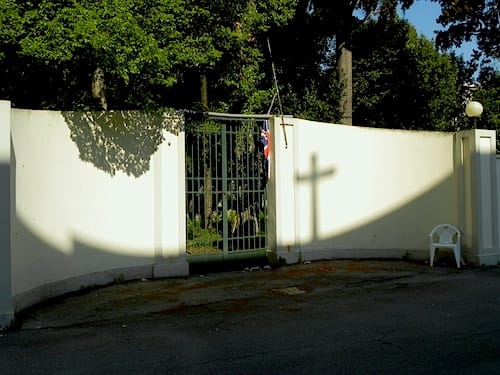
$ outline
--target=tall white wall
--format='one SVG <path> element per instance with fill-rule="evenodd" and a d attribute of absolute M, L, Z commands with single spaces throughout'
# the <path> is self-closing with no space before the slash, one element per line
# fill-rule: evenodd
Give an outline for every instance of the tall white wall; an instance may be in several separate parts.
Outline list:
<path fill-rule="evenodd" d="M 326 124 L 296 119 L 286 119 L 286 129 L 288 144 L 286 148 L 280 119 L 276 119 L 274 132 L 276 168 L 276 210 L 284 210 L 283 219 L 277 219 L 276 245 L 279 256 L 291 262 L 296 261 L 300 255 L 304 259 L 313 259 L 337 257 L 395 257 L 408 256 L 422 259 L 428 257 L 428 235 L 434 226 L 441 223 L 459 223 L 457 174 L 454 157 L 455 138 L 453 133 L 419 132 L 399 131 Z"/>
<path fill-rule="evenodd" d="M 47 298 L 88 286 L 141 277 L 161 277 L 185 275 L 189 272 L 185 252 L 185 140 L 183 130 L 170 127 L 162 133 L 164 139 L 156 150 L 143 130 L 129 133 L 128 129 L 100 128 L 97 122 L 78 121 L 78 116 L 58 112 L 10 109 L 10 102 L 0 101 L 0 301 L 0 329 L 11 323 L 15 311 Z M 272 133 L 272 163 L 269 187 L 269 252 L 290 262 L 309 259 L 372 257 L 393 257 L 428 258 L 428 234 L 435 225 L 443 223 L 455 224 L 462 230 L 465 259 L 476 264 L 497 264 L 500 260 L 499 234 L 500 229 L 499 186 L 497 179 L 500 169 L 496 156 L 495 131 L 473 130 L 459 133 L 413 132 L 334 125 L 289 118 L 274 118 Z M 123 115 L 121 127 L 129 122 L 144 115 Z M 129 156 L 125 150 L 137 151 Z M 111 146 L 105 143 L 112 138 Z"/>
<path fill-rule="evenodd" d="M 12 166 L 15 170 L 12 251 L 12 292 L 16 308 L 21 308 L 43 299 L 89 285 L 107 283 L 111 281 L 141 277 L 183 275 L 189 273 L 185 258 L 184 211 L 184 135 L 165 132 L 165 140 L 137 177 L 118 170 L 113 174 L 95 164 L 101 162 L 105 165 L 113 162 L 101 149 L 77 133 L 71 133 L 66 119 L 60 112 L 48 111 L 13 110 L 11 116 Z M 96 154 L 93 162 L 82 161 L 82 150 L 88 148 Z"/>

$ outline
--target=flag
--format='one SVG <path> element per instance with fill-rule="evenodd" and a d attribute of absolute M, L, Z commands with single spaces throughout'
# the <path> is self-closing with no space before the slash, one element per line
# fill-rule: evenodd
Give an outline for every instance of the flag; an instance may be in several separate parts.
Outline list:
<path fill-rule="evenodd" d="M 270 129 L 268 120 L 264 120 L 261 129 L 260 142 L 263 146 L 264 162 L 264 169 L 268 180 L 270 177 L 270 162 L 271 142 Z"/>

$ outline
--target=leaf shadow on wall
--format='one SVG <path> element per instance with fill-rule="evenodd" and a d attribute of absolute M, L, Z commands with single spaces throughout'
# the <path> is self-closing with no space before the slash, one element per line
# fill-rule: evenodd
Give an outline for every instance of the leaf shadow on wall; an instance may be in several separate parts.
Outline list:
<path fill-rule="evenodd" d="M 80 159 L 85 162 L 89 162 L 99 169 L 113 176 L 118 172 L 122 172 L 130 176 L 139 177 L 148 171 L 150 167 L 150 159 L 164 140 L 164 130 L 176 135 L 185 128 L 182 113 L 170 111 L 160 113 L 150 113 L 138 111 L 108 111 L 98 112 L 66 111 L 62 114 L 70 130 L 71 138 L 76 144 L 80 153 Z"/>

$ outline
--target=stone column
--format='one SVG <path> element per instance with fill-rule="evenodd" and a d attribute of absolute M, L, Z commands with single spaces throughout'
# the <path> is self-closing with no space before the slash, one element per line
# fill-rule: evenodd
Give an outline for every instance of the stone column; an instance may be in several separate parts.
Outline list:
<path fill-rule="evenodd" d="M 153 161 L 155 180 L 155 257 L 153 271 L 153 277 L 168 277 L 185 276 L 189 274 L 189 265 L 186 258 L 186 219 L 185 164 L 185 134 L 181 128 L 177 134 L 165 131 L 164 136 L 164 141 L 155 155 Z"/>
<path fill-rule="evenodd" d="M 0 329 L 6 328 L 13 322 L 13 312 L 11 282 L 11 185 L 11 169 L 10 165 L 11 157 L 10 124 L 11 106 L 9 101 L 0 101 Z"/>
<path fill-rule="evenodd" d="M 477 265 L 496 265 L 500 260 L 499 233 L 499 217 L 496 157 L 496 131 L 475 129 L 457 133 L 457 161 L 459 184 L 459 208 L 460 226 L 463 232 L 462 249 L 466 260 Z"/>
<path fill-rule="evenodd" d="M 269 223 L 269 250 L 271 254 L 276 260 L 283 261 L 287 263 L 295 263 L 299 261 L 300 253 L 296 238 L 295 174 L 295 150 L 294 133 L 295 119 L 278 117 L 274 119 L 271 129 L 272 148 L 271 151 L 271 175 L 268 201 Z"/>

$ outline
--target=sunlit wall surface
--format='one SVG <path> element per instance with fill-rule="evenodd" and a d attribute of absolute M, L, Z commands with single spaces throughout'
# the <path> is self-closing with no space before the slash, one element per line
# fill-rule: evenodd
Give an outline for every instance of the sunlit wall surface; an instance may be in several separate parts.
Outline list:
<path fill-rule="evenodd" d="M 144 277 L 163 277 L 185 275 L 189 272 L 186 260 L 185 163 L 185 141 L 182 118 L 172 113 L 157 117 L 138 112 L 65 112 L 10 109 L 10 102 L 0 101 L 0 154 L 2 225 L 0 233 L 0 326 L 11 320 L 13 312 L 44 299 L 88 286 Z M 500 261 L 498 204 L 500 168 L 495 156 L 495 131 L 475 130 L 457 133 L 411 132 L 317 123 L 293 118 L 274 118 L 271 133 L 271 175 L 268 184 L 269 255 L 289 262 L 318 259 L 372 257 L 428 259 L 428 235 L 435 225 L 449 223 L 459 227 L 463 235 L 463 252 L 467 261 L 476 264 L 496 264 Z"/>
<path fill-rule="evenodd" d="M 486 172 L 488 164 L 476 158 L 478 151 L 457 142 L 457 134 L 451 133 L 402 131 L 316 123 L 297 119 L 286 119 L 284 127 L 276 118 L 274 133 L 276 208 L 276 244 L 278 256 L 290 261 L 339 257 L 405 257 L 421 259 L 429 258 L 428 235 L 435 225 L 449 223 L 461 226 L 465 234 L 465 250 L 479 262 L 477 238 L 495 222 L 498 212 L 490 190 L 484 188 L 496 182 L 496 171 Z M 464 191 L 463 185 L 480 184 L 484 195 L 477 189 Z M 487 216 L 480 228 L 471 226 L 475 218 Z M 491 251 L 498 254 L 498 239 L 491 239 Z M 466 135 L 472 142 L 481 135 L 471 132 Z M 483 152 L 494 155 L 494 149 L 487 148 L 482 142 Z M 464 171 L 464 161 L 472 170 L 467 176 Z M 488 132 L 488 141 L 495 137 L 494 132 Z M 496 262 L 497 255 L 488 261 Z M 461 161 L 461 154 L 468 160 Z"/>
<path fill-rule="evenodd" d="M 55 294 L 89 284 L 140 277 L 151 277 L 156 273 L 186 274 L 188 270 L 184 257 L 183 207 L 184 159 L 183 135 L 160 129 L 161 133 L 140 114 L 118 113 L 104 117 L 98 113 L 65 113 L 49 111 L 12 110 L 11 126 L 13 165 L 15 169 L 15 216 L 13 222 L 12 255 L 12 275 L 13 295 L 18 297 L 18 305 L 28 304 L 34 299 L 42 299 Z M 67 285 L 53 284 L 63 279 Z"/>

